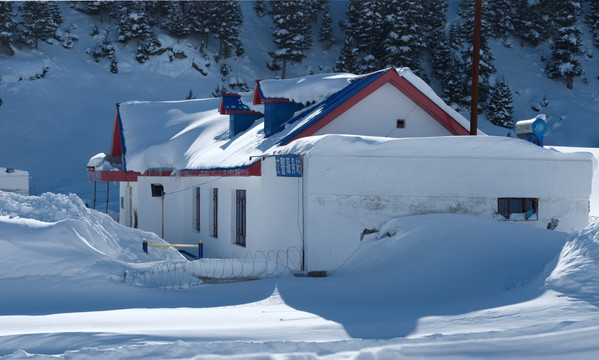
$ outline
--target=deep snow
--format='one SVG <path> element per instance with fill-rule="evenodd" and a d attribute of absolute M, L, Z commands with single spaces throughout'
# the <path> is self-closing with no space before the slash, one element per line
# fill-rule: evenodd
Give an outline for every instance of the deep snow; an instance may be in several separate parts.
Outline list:
<path fill-rule="evenodd" d="M 264 358 L 354 358 L 358 357 L 381 358 L 592 358 L 599 355 L 599 310 L 599 223 L 595 219 L 586 229 L 570 234 L 533 229 L 513 223 L 499 222 L 461 215 L 429 215 L 393 218 L 383 223 L 378 233 L 367 235 L 351 259 L 327 278 L 299 278 L 284 274 L 274 278 L 232 283 L 208 284 L 192 281 L 188 267 L 176 264 L 191 264 L 170 248 L 156 248 L 146 254 L 141 251 L 141 239 L 160 242 L 155 235 L 117 225 L 107 216 L 87 208 L 75 195 L 45 194 L 38 198 L 0 192 L 0 289 L 0 359 L 37 358 L 178 358 L 182 359 L 223 357 Z M 130 281 L 133 275 L 144 272 L 162 280 L 142 283 Z"/>

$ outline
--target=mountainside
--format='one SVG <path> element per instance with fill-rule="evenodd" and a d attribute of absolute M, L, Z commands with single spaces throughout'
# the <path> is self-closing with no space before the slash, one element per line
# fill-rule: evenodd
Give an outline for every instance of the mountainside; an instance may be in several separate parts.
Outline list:
<path fill-rule="evenodd" d="M 273 60 L 267 52 L 276 50 L 271 32 L 272 22 L 270 16 L 258 17 L 254 11 L 254 2 L 242 1 L 240 5 L 243 16 L 239 37 L 245 50 L 241 56 L 215 60 L 219 50 L 218 39 L 210 38 L 203 54 L 198 50 L 197 39 L 193 37 L 177 40 L 156 27 L 156 35 L 161 44 L 159 54 L 151 56 L 142 64 L 136 60 L 137 46 L 133 40 L 126 44 L 113 43 L 115 57 L 118 61 L 118 73 L 111 72 L 111 61 L 105 57 L 97 62 L 86 52 L 97 47 L 107 33 L 113 38 L 118 32 L 118 22 L 114 19 L 88 15 L 72 8 L 70 3 L 58 3 L 63 20 L 59 31 L 63 39 L 71 39 L 74 43 L 66 48 L 57 40 L 39 42 L 37 50 L 26 46 L 15 46 L 15 55 L 0 54 L 0 166 L 28 170 L 31 176 L 31 194 L 46 192 L 76 193 L 86 202 L 92 204 L 93 184 L 87 181 L 85 166 L 89 158 L 100 151 L 108 152 L 116 102 L 132 100 L 180 100 L 192 95 L 196 98 L 209 97 L 222 84 L 244 84 L 251 89 L 255 79 L 273 78 L 276 74 L 265 66 Z M 545 63 L 552 53 L 548 41 L 533 48 L 514 42 L 507 47 L 504 41 L 490 40 L 489 44 L 495 59 L 493 63 L 497 69 L 494 79 L 504 77 L 513 91 L 514 120 L 529 119 L 542 112 L 548 115 L 549 129 L 544 143 L 552 145 L 599 147 L 599 49 L 595 48 L 588 28 L 580 19 L 584 54 L 579 59 L 585 71 L 584 76 L 574 78 L 574 89 L 567 89 L 565 81 L 549 79 L 545 73 Z M 343 1 L 333 1 L 329 3 L 335 41 L 327 51 L 317 39 L 323 12 L 318 15 L 318 22 L 312 25 L 312 46 L 301 63 L 287 65 L 287 78 L 314 73 L 334 71 L 345 36 L 337 24 L 344 19 L 347 3 Z M 482 113 L 479 122 L 479 128 L 488 134 L 504 136 L 511 130 L 491 124 Z M 448 24 L 463 22 L 457 17 L 459 0 L 451 0 L 447 16 Z M 431 86 L 441 94 L 441 83 L 431 75 Z M 111 184 L 111 196 L 118 193 L 116 186 Z M 464 108 L 460 111 L 468 118 L 470 109 Z M 584 2 L 584 12 L 589 13 L 588 4 Z M 115 201 L 110 207 L 117 209 Z"/>

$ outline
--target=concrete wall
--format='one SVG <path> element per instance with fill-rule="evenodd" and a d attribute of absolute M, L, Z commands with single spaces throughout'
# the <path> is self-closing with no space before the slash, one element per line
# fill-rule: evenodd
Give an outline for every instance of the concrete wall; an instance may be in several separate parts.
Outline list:
<path fill-rule="evenodd" d="M 545 161 L 497 159 L 445 159 L 354 157 L 304 156 L 305 193 L 306 255 L 308 270 L 333 270 L 343 263 L 359 244 L 361 232 L 365 229 L 379 228 L 382 222 L 392 216 L 437 213 L 449 213 L 468 214 L 505 221 L 497 212 L 497 197 L 530 197 L 539 199 L 537 220 L 518 221 L 523 224 L 544 229 L 552 219 L 559 219 L 557 230 L 565 231 L 586 226 L 588 219 L 588 200 L 590 192 L 590 163 L 570 161 Z M 522 183 L 521 178 L 531 179 L 526 183 Z"/>

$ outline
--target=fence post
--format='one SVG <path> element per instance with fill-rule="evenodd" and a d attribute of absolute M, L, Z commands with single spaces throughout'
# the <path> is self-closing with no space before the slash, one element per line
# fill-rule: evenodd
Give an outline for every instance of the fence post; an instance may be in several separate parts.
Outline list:
<path fill-rule="evenodd" d="M 198 248 L 198 259 L 202 259 L 203 257 L 203 242 L 201 241 L 199 241 Z"/>
<path fill-rule="evenodd" d="M 147 253 L 148 253 L 148 243 L 146 239 L 143 239 L 142 247 L 144 252 Z"/>

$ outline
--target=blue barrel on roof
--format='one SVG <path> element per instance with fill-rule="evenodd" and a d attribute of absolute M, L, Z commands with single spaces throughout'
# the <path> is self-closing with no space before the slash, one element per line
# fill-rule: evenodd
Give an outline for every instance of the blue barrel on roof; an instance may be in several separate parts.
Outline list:
<path fill-rule="evenodd" d="M 532 119 L 526 120 L 518 121 L 515 125 L 514 129 L 516 133 L 517 137 L 534 143 L 540 146 L 543 146 L 543 137 L 547 130 L 547 123 L 544 115 L 540 115 Z"/>

